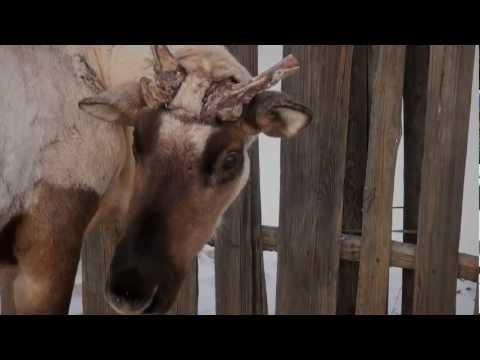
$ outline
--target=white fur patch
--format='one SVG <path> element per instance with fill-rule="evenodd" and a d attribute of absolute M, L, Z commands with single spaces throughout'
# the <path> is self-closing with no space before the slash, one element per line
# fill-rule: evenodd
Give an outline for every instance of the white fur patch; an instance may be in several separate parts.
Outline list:
<path fill-rule="evenodd" d="M 186 123 L 175 118 L 173 115 L 165 114 L 162 119 L 162 124 L 159 128 L 159 140 L 162 144 L 162 151 L 178 151 L 182 147 L 194 145 L 193 153 L 197 155 L 203 153 L 208 139 L 215 130 L 215 128 L 209 126 L 191 123 Z"/>
<path fill-rule="evenodd" d="M 278 110 L 281 114 L 282 119 L 285 121 L 286 125 L 285 130 L 286 136 L 290 137 L 296 135 L 300 130 L 304 128 L 308 120 L 308 116 L 301 112 L 297 111 L 287 108 L 279 108 Z"/>

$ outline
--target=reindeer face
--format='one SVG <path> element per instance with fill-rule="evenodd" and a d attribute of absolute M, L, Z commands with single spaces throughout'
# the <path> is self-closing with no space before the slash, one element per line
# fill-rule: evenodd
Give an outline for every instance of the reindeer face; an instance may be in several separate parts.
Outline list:
<path fill-rule="evenodd" d="M 246 71 L 236 62 L 230 67 L 230 71 L 220 71 L 206 61 L 208 53 L 194 61 L 188 56 L 182 71 L 187 74 L 167 106 L 147 106 L 149 101 L 168 98 L 168 94 L 161 94 L 140 84 L 129 84 L 106 93 L 97 98 L 83 100 L 80 105 L 82 109 L 101 119 L 134 126 L 135 185 L 131 200 L 126 231 L 115 252 L 106 289 L 107 298 L 114 309 L 124 314 L 165 313 L 172 305 L 196 255 L 212 237 L 224 213 L 237 197 L 248 181 L 250 166 L 248 149 L 260 131 L 272 136 L 294 136 L 311 121 L 311 113 L 306 107 L 291 100 L 284 94 L 276 92 L 263 92 L 242 103 L 231 102 L 229 107 L 204 109 L 208 102 L 217 103 L 213 96 L 222 80 L 239 84 Z M 229 63 L 226 59 L 227 53 L 220 60 Z"/>

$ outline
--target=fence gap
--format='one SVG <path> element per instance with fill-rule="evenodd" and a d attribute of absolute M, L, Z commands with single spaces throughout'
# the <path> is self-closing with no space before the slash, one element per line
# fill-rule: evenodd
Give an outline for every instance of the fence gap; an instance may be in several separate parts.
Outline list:
<path fill-rule="evenodd" d="M 431 46 L 430 54 L 425 126 L 425 140 L 421 179 L 421 188 L 418 227 L 418 238 L 413 309 L 413 314 L 456 314 L 456 289 L 463 192 L 473 73 L 474 46 Z"/>
<path fill-rule="evenodd" d="M 290 45 L 284 47 L 284 55 L 292 54 L 296 56 L 302 65 L 299 74 L 283 82 L 283 89 L 290 95 L 303 102 L 314 111 L 314 120 L 306 132 L 296 138 L 282 142 L 281 161 L 280 233 L 278 257 L 276 312 L 280 314 L 336 314 L 337 283 L 339 256 L 338 240 L 341 234 L 342 204 L 345 161 L 349 109 L 352 56 L 353 50 L 352 46 L 328 46 Z"/>
<path fill-rule="evenodd" d="M 363 216 L 362 247 L 360 255 L 359 277 L 356 310 L 356 314 L 386 314 L 388 305 L 389 268 L 390 262 L 392 219 L 392 208 L 396 158 L 401 135 L 401 110 L 405 60 L 405 46 L 371 46 L 369 50 L 369 86 L 371 99 L 370 114 L 370 127 L 365 189 L 363 199 Z"/>
<path fill-rule="evenodd" d="M 427 95 L 428 73 L 430 46 L 408 46 L 406 54 L 405 84 L 404 91 L 404 205 L 403 219 L 405 229 L 418 230 L 418 216 L 422 165 L 425 129 L 426 103 Z M 412 313 L 414 287 L 414 270 L 404 269 L 402 276 L 402 313 L 407 315 Z M 404 243 L 417 244 L 417 233 L 404 233 L 403 238 Z"/>
<path fill-rule="evenodd" d="M 268 314 L 263 261 L 263 251 L 260 237 L 261 229 L 261 214 L 259 168 L 259 153 L 257 140 L 250 150 L 251 168 L 251 174 L 249 183 L 234 204 L 227 212 L 217 238 L 215 240 L 215 271 L 216 293 L 216 313 L 220 315 L 229 314 Z M 258 52 L 257 45 L 231 45 L 227 46 L 234 56 L 253 74 L 257 74 L 258 64 Z"/>
<path fill-rule="evenodd" d="M 368 46 L 354 46 L 353 52 L 349 123 L 346 162 L 346 170 L 344 186 L 343 209 L 343 233 L 358 233 L 362 227 L 362 214 L 363 192 L 365 181 L 368 145 Z M 355 308 L 358 278 L 359 263 L 340 259 L 337 307 L 337 315 L 350 315 L 355 313 Z"/>

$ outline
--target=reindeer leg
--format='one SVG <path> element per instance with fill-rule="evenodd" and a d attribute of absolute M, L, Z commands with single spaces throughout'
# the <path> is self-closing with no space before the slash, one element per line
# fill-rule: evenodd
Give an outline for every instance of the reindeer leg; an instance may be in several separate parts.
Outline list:
<path fill-rule="evenodd" d="M 92 191 L 76 189 L 72 190 L 61 189 L 47 184 L 40 184 L 34 192 L 37 199 L 34 205 L 24 216 L 16 231 L 15 254 L 17 261 L 17 274 L 13 286 L 15 309 L 17 314 L 68 314 L 82 243 L 83 234 L 89 222 L 94 215 L 98 205 L 98 195 Z"/>

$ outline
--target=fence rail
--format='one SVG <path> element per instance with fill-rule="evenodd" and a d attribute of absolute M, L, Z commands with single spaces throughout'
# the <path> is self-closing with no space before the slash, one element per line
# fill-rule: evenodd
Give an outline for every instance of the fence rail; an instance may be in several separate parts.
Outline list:
<path fill-rule="evenodd" d="M 391 243 L 390 267 L 400 268 L 410 270 L 414 270 L 416 265 L 416 254 L 417 248 L 415 244 L 406 243 L 392 240 Z M 362 237 L 353 235 L 342 234 L 338 240 L 339 244 L 339 256 L 341 260 L 356 263 L 360 262 L 360 256 L 362 244 Z M 474 282 L 478 281 L 479 274 L 478 257 L 469 254 L 459 253 L 458 258 L 457 278 Z M 263 251 L 277 251 L 278 247 L 279 231 L 277 227 L 262 226 L 261 240 Z M 215 247 L 215 242 L 210 240 L 209 245 Z"/>

